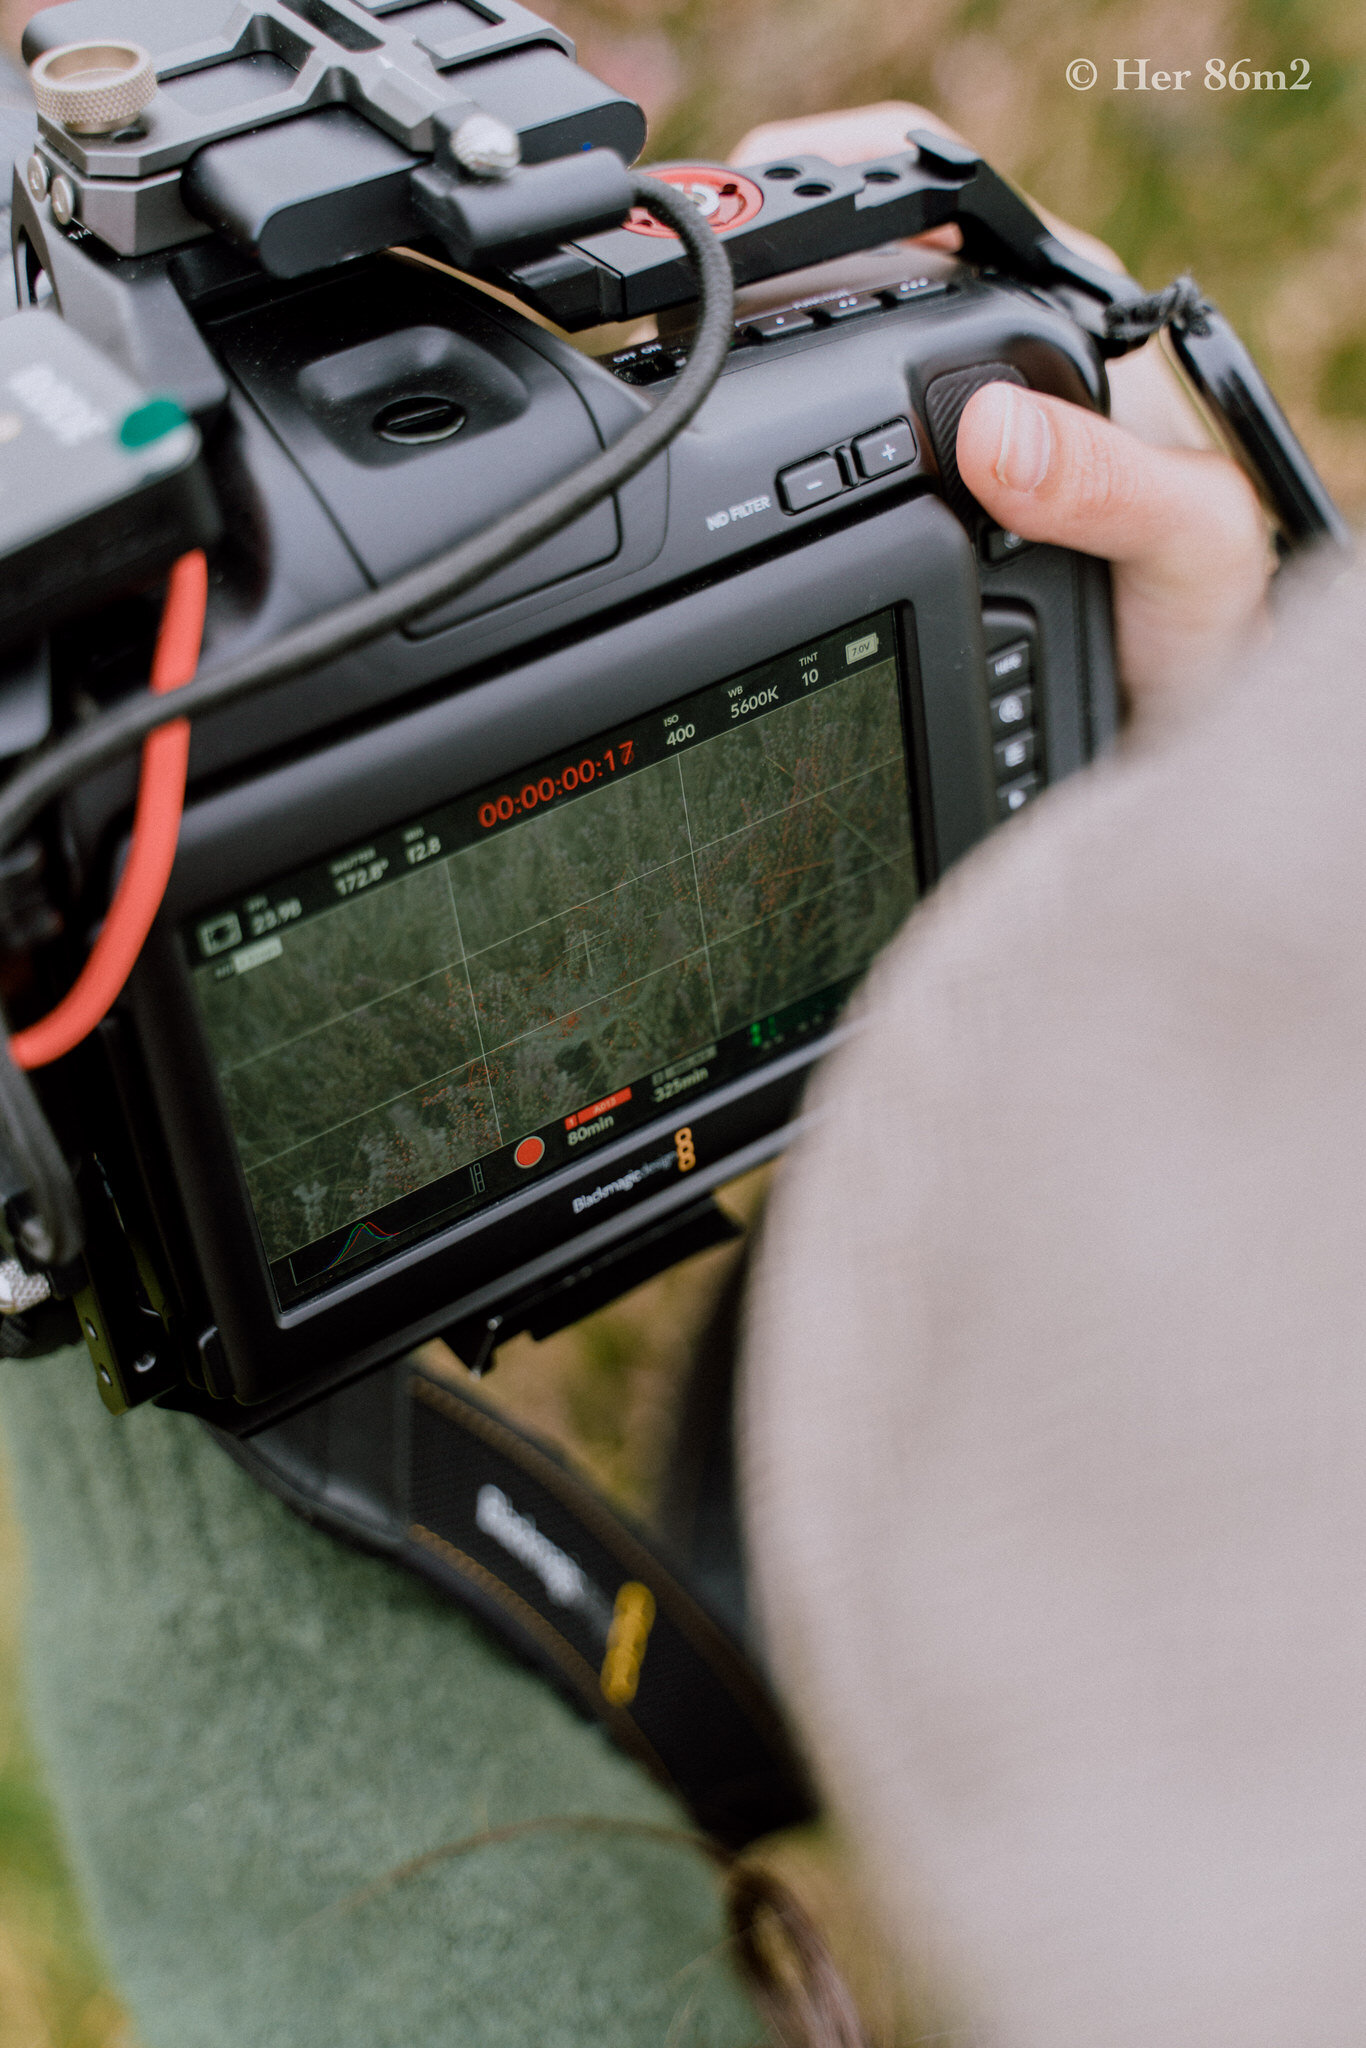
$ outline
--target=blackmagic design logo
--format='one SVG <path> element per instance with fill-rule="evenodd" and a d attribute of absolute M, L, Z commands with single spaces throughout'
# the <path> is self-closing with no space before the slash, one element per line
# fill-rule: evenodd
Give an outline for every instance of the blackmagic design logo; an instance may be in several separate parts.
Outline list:
<path fill-rule="evenodd" d="M 628 1193 L 648 1178 L 660 1172 L 678 1166 L 679 1158 L 675 1151 L 645 1162 L 610 1182 L 598 1186 L 589 1193 L 575 1197 L 572 1204 L 573 1214 L 578 1215 L 616 1194 Z"/>
<path fill-rule="evenodd" d="M 541 1531 L 533 1518 L 520 1512 L 499 1486 L 485 1483 L 477 1494 L 475 1519 L 477 1527 L 539 1579 L 550 1599 L 559 1606 L 580 1612 L 605 1644 L 612 1624 L 613 1608 L 578 1563 Z"/>

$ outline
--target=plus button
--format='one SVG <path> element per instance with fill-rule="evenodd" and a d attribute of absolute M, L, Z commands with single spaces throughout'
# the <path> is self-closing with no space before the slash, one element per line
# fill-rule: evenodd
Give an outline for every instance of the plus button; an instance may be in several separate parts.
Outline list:
<path fill-rule="evenodd" d="M 908 421 L 896 420 L 858 438 L 853 442 L 853 454 L 859 475 L 865 479 L 912 465 L 916 459 L 917 451 L 914 433 Z"/>

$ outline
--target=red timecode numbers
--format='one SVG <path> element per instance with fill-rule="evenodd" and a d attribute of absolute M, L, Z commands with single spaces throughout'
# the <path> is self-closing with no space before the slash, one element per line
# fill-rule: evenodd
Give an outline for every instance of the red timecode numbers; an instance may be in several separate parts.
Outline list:
<path fill-rule="evenodd" d="M 590 786 L 600 778 L 613 775 L 621 768 L 631 766 L 635 743 L 628 739 L 605 749 L 602 757 L 596 759 L 589 757 L 527 783 L 517 792 L 506 792 L 481 804 L 477 814 L 480 827 L 487 829 L 525 815 L 557 798 Z"/>

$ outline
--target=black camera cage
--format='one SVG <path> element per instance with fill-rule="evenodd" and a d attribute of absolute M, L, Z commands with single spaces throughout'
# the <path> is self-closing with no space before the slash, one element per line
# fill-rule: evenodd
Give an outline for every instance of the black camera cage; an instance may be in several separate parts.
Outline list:
<path fill-rule="evenodd" d="M 62 311 L 155 388 L 170 389 L 206 423 L 225 404 L 228 386 L 187 305 L 186 264 L 229 289 L 245 275 L 301 276 L 303 250 L 335 268 L 407 241 L 479 272 L 571 329 L 690 303 L 698 289 L 675 237 L 639 233 L 621 218 L 632 201 L 669 219 L 712 285 L 692 364 L 651 413 L 559 490 L 389 585 L 206 672 L 171 699 L 127 699 L 40 753 L 0 792 L 0 844 L 8 845 L 75 781 L 122 758 L 165 719 L 217 710 L 370 644 L 555 532 L 623 482 L 633 439 L 643 465 L 701 403 L 725 360 L 730 318 L 726 267 L 744 284 L 948 225 L 960 228 L 965 262 L 1034 293 L 1104 357 L 1122 354 L 1165 325 L 1201 397 L 1262 489 L 1288 547 L 1345 539 L 1346 529 L 1237 336 L 1191 286 L 1149 299 L 1136 283 L 1079 257 L 970 149 L 918 132 L 906 152 L 849 168 L 798 157 L 746 169 L 760 206 L 715 237 L 678 213 L 687 200 L 625 177 L 638 111 L 577 71 L 566 41 L 517 7 L 474 27 L 458 49 L 424 48 L 384 0 L 262 0 L 228 37 L 157 49 L 163 86 L 266 59 L 293 74 L 275 99 L 189 112 L 171 96 L 125 134 L 91 142 L 45 123 L 38 152 L 16 176 L 13 230 L 21 298 L 46 281 Z M 132 990 L 132 1008 L 156 1071 L 149 1080 L 106 1034 L 129 1091 L 155 1094 L 218 1306 L 198 1335 L 204 1399 L 261 1401 L 253 1427 L 272 1415 L 270 1388 L 325 1385 L 341 1346 L 352 1374 L 451 1323 L 497 1313 L 510 1292 L 532 1293 L 564 1265 L 565 1246 L 537 1262 L 537 1204 L 560 1202 L 579 1169 L 401 1254 L 387 1272 L 283 1315 L 274 1311 L 244 1192 L 225 1125 L 203 1146 L 204 1103 L 215 1101 L 172 941 L 154 939 Z M 620 717 L 598 667 L 608 642 L 649 674 L 652 704 L 781 651 L 746 618 L 775 607 L 787 622 L 784 645 L 831 625 L 831 601 L 798 556 L 779 556 L 609 630 L 562 701 L 552 689 L 530 722 L 500 721 L 504 759 L 481 750 L 470 696 L 411 716 L 447 718 L 467 749 L 445 796 L 536 756 L 569 702 L 573 739 Z M 972 565 L 961 527 L 934 500 L 919 498 L 822 542 L 832 572 L 856 544 L 865 605 L 899 607 L 910 674 L 939 671 L 914 657 Z M 777 1146 L 773 1127 L 789 1116 L 814 1047 L 777 1062 L 702 1112 L 704 1167 L 694 1181 L 574 1238 L 575 1254 L 591 1261 Z M 924 743 L 921 854 L 926 880 L 988 825 L 990 796 L 980 710 L 927 709 L 914 687 L 907 718 Z M 166 919 L 214 896 L 196 868 L 198 836 L 212 827 L 217 861 L 240 840 L 258 877 L 269 871 L 270 808 L 296 798 L 269 776 L 190 812 Z M 531 162 L 500 176 L 472 175 L 460 159 L 460 130 L 498 84 L 497 67 L 550 61 L 544 104 L 517 129 Z M 330 802 L 351 838 L 371 800 L 347 784 L 346 742 L 311 758 L 322 850 Z M 30 56 L 71 34 L 112 32 L 110 0 L 73 0 L 30 24 Z M 495 1282 L 454 1288 L 442 1262 L 465 1242 L 487 1246 Z M 592 1176 L 659 1139 L 652 1127 L 584 1162 Z M 398 777 L 373 815 L 377 826 L 422 802 Z M 948 788 L 976 791 L 971 826 L 942 814 Z M 158 1352 L 137 1397 L 170 1391 L 172 1364 Z M 678 186 L 725 167 L 675 166 L 665 176 Z M 416 94 L 399 118 L 394 81 Z M 940 653 L 960 675 L 969 653 Z M 402 718 L 389 735 L 418 746 Z"/>

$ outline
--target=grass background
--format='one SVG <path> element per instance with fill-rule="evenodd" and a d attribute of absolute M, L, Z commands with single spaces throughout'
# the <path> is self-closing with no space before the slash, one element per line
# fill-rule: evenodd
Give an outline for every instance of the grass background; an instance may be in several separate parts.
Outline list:
<path fill-rule="evenodd" d="M 888 98 L 916 99 L 957 124 L 996 165 L 1057 212 L 1108 240 L 1151 287 L 1189 267 L 1241 328 L 1328 483 L 1352 518 L 1366 514 L 1366 10 L 1342 0 L 766 0 L 541 0 L 541 8 L 576 38 L 583 63 L 646 105 L 653 156 L 724 155 L 755 122 Z M 0 1491 L 0 2048 L 130 2048 L 131 2037 L 85 1934 L 23 1725 L 14 1655 L 20 1564 Z M 639 1496 L 685 1329 L 709 1300 L 716 1269 L 699 1260 L 691 1275 L 670 1276 L 532 1358 L 518 1354 L 503 1378 L 509 1400 L 552 1435 L 574 1438 L 608 1486 Z M 1308 91 L 1208 90 L 1203 83 L 1208 58 L 1294 76 L 1293 59 L 1309 61 Z M 1144 57 L 1152 68 L 1193 72 L 1182 93 L 1115 91 L 1115 60 Z M 0 0 L 0 34 L 13 50 L 31 0 Z M 1066 85 L 1067 63 L 1090 57 L 1101 76 L 1088 93 Z"/>
<path fill-rule="evenodd" d="M 124 2016 L 105 1984 L 101 1967 L 89 1942 L 36 1765 L 22 1710 L 17 1652 L 21 1576 L 17 1540 L 0 1465 L 0 2048 L 133 2048 Z M 6 1361 L 0 1371 L 21 1370 Z"/>

